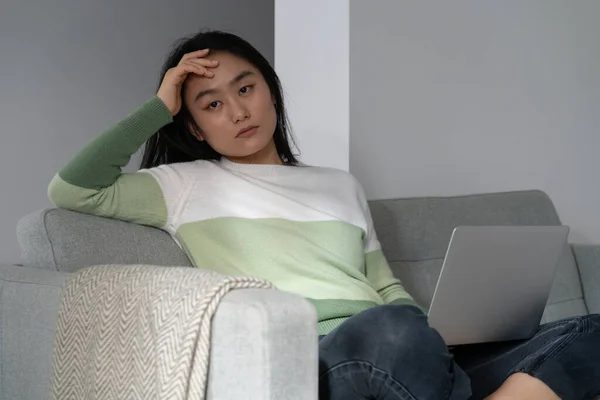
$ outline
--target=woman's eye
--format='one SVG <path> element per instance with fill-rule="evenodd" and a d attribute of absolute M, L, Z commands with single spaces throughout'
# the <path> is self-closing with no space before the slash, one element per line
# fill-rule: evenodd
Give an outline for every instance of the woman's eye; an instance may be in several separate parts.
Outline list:
<path fill-rule="evenodd" d="M 245 94 L 249 92 L 251 88 L 251 86 L 245 86 L 241 88 L 240 91 L 241 94 Z"/>
<path fill-rule="evenodd" d="M 220 102 L 216 101 L 211 103 L 210 103 L 208 107 L 208 108 L 213 109 L 217 108 L 218 107 Z"/>

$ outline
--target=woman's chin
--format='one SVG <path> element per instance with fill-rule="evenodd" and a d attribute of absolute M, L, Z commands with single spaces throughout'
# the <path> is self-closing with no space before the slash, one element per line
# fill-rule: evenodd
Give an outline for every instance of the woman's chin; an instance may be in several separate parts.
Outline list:
<path fill-rule="evenodd" d="M 266 140 L 255 135 L 255 136 L 246 139 L 242 142 L 236 145 L 236 151 L 222 153 L 230 160 L 239 162 L 258 163 L 272 164 L 278 162 L 279 160 L 273 139 L 271 138 Z"/>

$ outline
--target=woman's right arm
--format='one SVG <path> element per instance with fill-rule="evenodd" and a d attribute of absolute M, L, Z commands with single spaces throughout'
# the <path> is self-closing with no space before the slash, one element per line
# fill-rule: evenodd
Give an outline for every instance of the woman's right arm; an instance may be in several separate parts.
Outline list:
<path fill-rule="evenodd" d="M 141 171 L 133 173 L 122 173 L 122 169 L 129 161 L 132 155 L 153 135 L 161 128 L 172 121 L 172 115 L 168 108 L 158 97 L 154 97 L 133 113 L 106 131 L 87 146 L 54 177 L 49 186 L 48 193 L 55 206 L 79 212 L 129 221 L 151 226 L 164 227 L 167 219 L 167 208 L 164 195 L 154 174 L 149 171 Z"/>
<path fill-rule="evenodd" d="M 129 161 L 132 155 L 152 136 L 161 128 L 171 122 L 182 106 L 181 88 L 188 74 L 192 73 L 209 78 L 215 76 L 209 69 L 217 66 L 218 62 L 204 58 L 210 51 L 206 49 L 184 55 L 178 65 L 168 70 L 155 97 L 147 102 L 136 111 L 101 135 L 86 147 L 53 178 L 48 189 L 49 198 L 59 207 L 84 213 L 123 220 L 151 226 L 164 227 L 168 221 L 168 206 L 176 202 L 183 189 L 184 179 L 172 166 L 166 165 L 133 173 L 122 173 L 122 169 Z"/>

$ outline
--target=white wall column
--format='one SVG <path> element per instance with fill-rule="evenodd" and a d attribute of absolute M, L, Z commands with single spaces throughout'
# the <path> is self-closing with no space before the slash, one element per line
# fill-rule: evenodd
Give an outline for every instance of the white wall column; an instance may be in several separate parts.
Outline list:
<path fill-rule="evenodd" d="M 349 165 L 349 0 L 275 0 L 275 67 L 283 83 L 290 120 L 301 152 L 301 160 L 307 164 L 339 168 L 348 171 Z"/>

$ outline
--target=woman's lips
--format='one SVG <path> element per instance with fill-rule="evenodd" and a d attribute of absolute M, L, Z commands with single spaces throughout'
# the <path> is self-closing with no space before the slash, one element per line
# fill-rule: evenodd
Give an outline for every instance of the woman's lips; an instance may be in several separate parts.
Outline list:
<path fill-rule="evenodd" d="M 252 127 L 250 128 L 242 131 L 235 137 L 238 138 L 247 138 L 252 136 L 256 134 L 257 130 L 258 127 Z"/>

